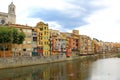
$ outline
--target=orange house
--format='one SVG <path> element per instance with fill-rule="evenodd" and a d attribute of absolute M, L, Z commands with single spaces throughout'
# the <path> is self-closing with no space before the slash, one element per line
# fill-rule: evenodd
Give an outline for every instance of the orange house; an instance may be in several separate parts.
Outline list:
<path fill-rule="evenodd" d="M 56 47 L 57 43 L 57 38 L 53 37 L 52 40 L 53 45 L 52 43 L 52 49 L 53 55 L 55 55 L 59 53 L 59 50 L 57 45 Z"/>
<path fill-rule="evenodd" d="M 68 47 L 67 45 L 66 50 L 66 56 L 68 57 L 72 56 L 72 52 L 71 47 Z"/>
<path fill-rule="evenodd" d="M 11 48 L 12 50 L 11 46 L 12 48 L 11 44 L 6 45 L 6 46 L 5 50 L 3 46 L 5 44 L 0 44 L 0 57 L 11 57 L 12 56 L 12 52 Z"/>

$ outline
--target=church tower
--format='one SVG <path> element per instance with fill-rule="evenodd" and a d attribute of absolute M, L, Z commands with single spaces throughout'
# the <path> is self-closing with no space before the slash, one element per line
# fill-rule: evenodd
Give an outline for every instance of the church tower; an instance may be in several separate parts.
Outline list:
<path fill-rule="evenodd" d="M 16 21 L 15 8 L 16 8 L 14 4 L 13 3 L 12 1 L 11 3 L 8 7 L 8 24 L 15 24 L 16 22 Z"/>

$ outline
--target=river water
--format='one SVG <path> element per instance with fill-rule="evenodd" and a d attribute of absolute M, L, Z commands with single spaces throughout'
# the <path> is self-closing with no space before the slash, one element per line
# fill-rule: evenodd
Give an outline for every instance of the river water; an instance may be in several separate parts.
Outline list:
<path fill-rule="evenodd" d="M 61 62 L 57 63 L 53 63 L 40 65 L 25 67 L 18 68 L 12 69 L 6 69 L 0 70 L 0 80 L 120 80 L 120 59 L 116 58 L 109 58 L 105 59 L 91 59 L 77 60 Z"/>

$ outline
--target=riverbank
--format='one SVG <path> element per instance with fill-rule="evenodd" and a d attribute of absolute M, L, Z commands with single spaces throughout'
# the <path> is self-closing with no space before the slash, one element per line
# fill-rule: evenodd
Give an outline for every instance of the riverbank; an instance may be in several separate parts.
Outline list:
<path fill-rule="evenodd" d="M 75 56 L 67 58 L 66 57 L 65 55 L 56 56 L 44 57 L 19 57 L 5 58 L 0 58 L 0 69 L 11 68 L 21 67 L 28 66 L 36 65 L 45 64 L 56 62 L 67 61 L 78 59 L 82 59 L 81 60 L 88 58 L 92 58 L 91 59 L 96 57 L 97 58 L 105 58 L 110 57 L 114 57 L 118 54 L 112 54 L 109 53 L 105 54 L 97 54 L 93 55 L 81 56 Z"/>

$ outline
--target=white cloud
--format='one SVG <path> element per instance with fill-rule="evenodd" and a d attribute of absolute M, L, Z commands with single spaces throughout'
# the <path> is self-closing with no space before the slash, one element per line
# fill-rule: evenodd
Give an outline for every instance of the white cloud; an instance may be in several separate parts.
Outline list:
<path fill-rule="evenodd" d="M 58 23 L 54 21 L 47 21 L 48 24 L 50 29 L 57 30 L 59 30 L 61 32 L 67 31 L 69 32 L 72 31 L 63 27 L 65 26 L 63 26 Z"/>
<path fill-rule="evenodd" d="M 86 18 L 84 20 L 90 24 L 83 26 L 81 26 L 75 29 L 79 29 L 81 34 L 90 35 L 88 36 L 94 37 L 100 39 L 104 41 L 115 41 L 120 42 L 120 36 L 119 38 L 120 30 L 120 9 L 119 11 L 120 4 L 119 6 L 120 0 L 92 0 L 91 3 L 92 5 L 104 7 L 106 8 L 102 9 L 101 9 L 91 14 Z M 71 17 L 76 17 L 80 15 L 81 10 L 83 11 L 87 10 L 81 7 L 67 2 L 68 1 L 72 1 L 74 2 L 76 0 L 50 0 L 52 1 L 44 0 L 40 0 L 36 1 L 32 0 L 15 0 L 13 1 L 16 6 L 17 24 L 27 24 L 31 26 L 35 26 L 37 22 L 42 21 L 44 21 L 38 18 L 30 18 L 28 17 L 29 13 L 29 10 L 34 7 L 36 7 L 40 9 L 55 9 L 61 11 L 62 11 Z M 10 4 L 11 0 L 0 0 L 0 6 L 3 6 L 1 7 L 0 8 L 0 12 L 7 12 L 8 10 L 8 5 Z M 48 22 L 48 23 L 50 26 L 50 28 L 57 29 L 59 29 L 61 32 L 63 29 L 63 27 L 59 24 L 58 23 L 53 21 L 54 22 Z M 74 16 L 72 13 L 74 10 L 75 9 L 80 11 L 74 12 Z M 68 31 L 72 31 L 70 30 L 65 30 Z"/>
<path fill-rule="evenodd" d="M 51 29 L 58 30 L 62 30 L 62 26 L 56 22 L 52 21 L 46 23 L 49 23 L 49 28 Z"/>
<path fill-rule="evenodd" d="M 1 8 L 0 6 L 0 12 L 8 12 L 8 4 L 9 6 L 10 2 L 6 0 L 0 0 L 0 4 Z"/>
<path fill-rule="evenodd" d="M 76 9 L 82 10 L 84 9 L 80 7 L 75 5 L 71 4 L 64 0 L 50 0 L 52 1 L 44 0 L 36 0 L 38 1 L 30 0 L 32 1 L 28 0 L 23 1 L 25 0 L 13 0 L 13 3 L 16 5 L 16 17 L 17 15 L 16 23 L 19 24 L 27 24 L 33 26 L 35 26 L 35 23 L 39 22 L 40 20 L 41 22 L 41 19 L 31 18 L 28 17 L 30 13 L 29 14 L 30 10 L 30 9 L 34 8 L 41 9 L 52 9 L 62 11 L 60 12 L 67 14 L 65 15 L 69 15 L 72 17 L 75 17 L 80 14 L 78 14 L 75 16 L 70 15 L 73 13 L 72 12 L 71 10 Z M 3 12 L 7 12 L 8 10 L 8 6 L 11 2 L 12 0 L 0 0 L 0 5 L 3 7 L 0 7 L 0 11 Z M 70 11 L 67 10 L 71 9 Z M 57 23 L 53 24 L 56 25 L 56 24 Z M 59 25 L 58 23 L 57 25 Z M 59 26 L 58 27 L 59 29 Z"/>
<path fill-rule="evenodd" d="M 119 6 L 120 1 L 118 0 L 102 0 L 99 2 L 101 6 L 105 6 L 106 8 L 100 10 L 95 12 L 89 16 L 90 17 L 85 18 L 85 22 L 86 21 L 90 24 L 83 26 L 81 26 L 75 29 L 79 29 L 81 34 L 85 34 L 90 36 L 93 37 L 97 38 L 104 41 L 119 42 L 120 42 L 120 36 L 119 38 L 120 30 L 119 32 L 120 28 L 120 9 L 119 11 L 120 4 Z M 98 2 L 97 3 L 98 5 Z"/>

